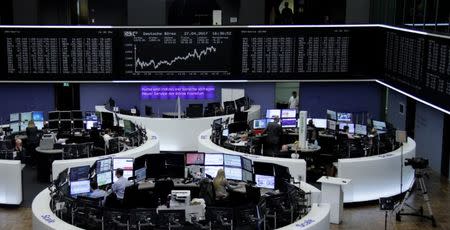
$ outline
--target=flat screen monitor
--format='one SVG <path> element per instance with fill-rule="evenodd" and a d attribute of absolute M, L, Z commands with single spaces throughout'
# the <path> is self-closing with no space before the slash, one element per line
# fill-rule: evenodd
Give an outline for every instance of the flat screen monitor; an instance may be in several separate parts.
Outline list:
<path fill-rule="evenodd" d="M 88 121 L 97 121 L 98 118 L 95 112 L 89 111 L 90 112 L 85 112 L 85 120 Z"/>
<path fill-rule="evenodd" d="M 125 134 L 126 133 L 131 133 L 135 131 L 136 130 L 135 125 L 134 123 L 129 120 L 123 120 L 123 125 Z"/>
<path fill-rule="evenodd" d="M 114 170 L 120 168 L 124 170 L 124 171 L 128 170 L 133 171 L 133 158 L 113 158 L 113 168 Z"/>
<path fill-rule="evenodd" d="M 242 170 L 242 181 L 249 182 L 253 182 L 253 174 L 251 172 L 244 170 Z"/>
<path fill-rule="evenodd" d="M 73 197 L 75 195 L 89 193 L 90 191 L 90 180 L 81 180 L 79 181 L 72 181 L 70 184 L 70 193 Z"/>
<path fill-rule="evenodd" d="M 136 170 L 135 169 L 135 173 L 134 173 L 136 178 L 135 181 L 138 182 L 142 181 L 146 179 L 146 173 L 147 169 L 144 167 Z"/>
<path fill-rule="evenodd" d="M 337 120 L 337 116 L 336 112 L 331 110 L 327 110 L 327 119 L 336 121 Z"/>
<path fill-rule="evenodd" d="M 339 130 L 344 130 L 344 127 L 347 126 L 349 127 L 349 133 L 351 134 L 355 133 L 355 125 L 351 123 L 339 123 Z"/>
<path fill-rule="evenodd" d="M 72 120 L 60 120 L 59 129 L 62 131 L 71 131 L 72 127 Z"/>
<path fill-rule="evenodd" d="M 282 127 L 285 128 L 296 128 L 297 126 L 297 120 L 295 119 L 282 119 L 281 122 Z"/>
<path fill-rule="evenodd" d="M 84 129 L 84 121 L 82 120 L 73 120 L 73 128 L 76 129 Z"/>
<path fill-rule="evenodd" d="M 13 122 L 21 120 L 20 119 L 20 114 L 18 113 L 14 113 L 10 114 L 10 122 Z"/>
<path fill-rule="evenodd" d="M 222 132 L 222 136 L 226 138 L 228 138 L 229 134 L 229 129 L 224 129 Z"/>
<path fill-rule="evenodd" d="M 281 110 L 277 109 L 269 109 L 267 110 L 266 111 L 266 118 L 274 118 L 275 116 L 280 117 L 281 117 Z"/>
<path fill-rule="evenodd" d="M 334 120 L 327 119 L 327 129 L 332 130 L 336 130 L 336 121 Z"/>
<path fill-rule="evenodd" d="M 224 154 L 224 166 L 241 167 L 242 167 L 241 158 L 239 155 L 236 155 Z"/>
<path fill-rule="evenodd" d="M 13 133 L 20 132 L 20 123 L 18 122 L 13 122 L 12 124 L 11 122 L 9 126 Z"/>
<path fill-rule="evenodd" d="M 208 175 L 213 178 L 216 177 L 217 173 L 219 169 L 223 169 L 223 166 L 205 166 L 205 174 Z"/>
<path fill-rule="evenodd" d="M 42 130 L 44 126 L 44 121 L 34 121 L 35 125 L 38 130 Z"/>
<path fill-rule="evenodd" d="M 274 122 L 274 119 L 266 119 L 267 121 L 267 126 L 270 122 Z M 281 120 L 277 123 L 281 125 Z"/>
<path fill-rule="evenodd" d="M 225 175 L 226 179 L 235 180 L 242 180 L 242 170 L 241 168 L 225 167 L 224 166 Z"/>
<path fill-rule="evenodd" d="M 255 174 L 255 178 L 256 186 L 260 188 L 275 189 L 275 178 L 274 176 L 270 176 L 264 175 Z"/>
<path fill-rule="evenodd" d="M 27 121 L 23 121 L 19 124 L 22 124 L 20 126 L 20 130 L 23 131 L 25 131 L 28 126 L 28 122 Z"/>
<path fill-rule="evenodd" d="M 205 154 L 203 153 L 186 153 L 186 165 L 204 165 L 205 158 Z"/>
<path fill-rule="evenodd" d="M 386 128 L 386 123 L 382 121 L 380 121 L 372 120 L 372 124 L 375 129 L 380 130 L 385 130 Z"/>
<path fill-rule="evenodd" d="M 104 158 L 106 159 L 101 159 L 96 161 L 96 173 L 100 173 L 109 171 L 110 173 L 112 170 L 112 158 Z"/>
<path fill-rule="evenodd" d="M 93 121 L 89 120 L 90 121 L 86 121 L 86 128 L 87 130 L 91 130 L 93 128 L 98 128 L 98 123 L 97 121 Z"/>
<path fill-rule="evenodd" d="M 123 173 L 123 177 L 128 180 L 131 177 L 133 177 L 133 170 L 124 170 Z M 116 170 L 114 170 L 113 173 L 113 182 L 115 182 L 119 179 L 114 175 L 116 174 Z"/>
<path fill-rule="evenodd" d="M 107 171 L 99 173 L 96 174 L 96 178 L 98 186 L 102 186 L 111 184 L 113 180 L 113 178 L 112 171 Z"/>
<path fill-rule="evenodd" d="M 84 166 L 82 166 L 74 167 L 70 168 L 70 181 L 77 181 L 87 179 L 89 179 L 89 176 L 90 166 L 88 165 Z"/>
<path fill-rule="evenodd" d="M 273 176 L 274 174 L 274 168 L 272 163 L 260 162 L 254 162 L 254 173 L 257 174 L 262 175 L 266 175 Z"/>
<path fill-rule="evenodd" d="M 205 156 L 205 165 L 223 165 L 223 162 L 224 158 L 223 154 L 219 153 L 206 153 Z"/>
<path fill-rule="evenodd" d="M 33 121 L 44 121 L 44 113 L 42 112 L 33 111 L 32 113 L 32 117 Z"/>
<path fill-rule="evenodd" d="M 59 120 L 49 120 L 48 125 L 49 129 L 51 130 L 55 130 L 59 129 Z"/>
<path fill-rule="evenodd" d="M 358 124 L 355 124 L 355 134 L 362 135 L 367 135 L 367 126 Z"/>
<path fill-rule="evenodd" d="M 242 167 L 243 169 L 251 172 L 253 171 L 252 162 L 250 159 L 243 157 L 242 158 Z"/>
<path fill-rule="evenodd" d="M 21 120 L 22 122 L 27 121 L 31 121 L 32 119 L 32 113 L 30 112 L 24 112 L 22 113 L 21 114 Z"/>
<path fill-rule="evenodd" d="M 296 118 L 297 112 L 295 109 L 285 109 L 281 110 L 281 118 Z"/>
<path fill-rule="evenodd" d="M 48 119 L 51 120 L 59 120 L 60 116 L 60 112 L 58 111 L 51 111 L 53 112 L 48 112 Z"/>
<path fill-rule="evenodd" d="M 337 121 L 342 122 L 352 122 L 352 113 L 350 113 L 338 112 L 337 115 Z"/>
<path fill-rule="evenodd" d="M 315 127 L 317 128 L 321 128 L 325 129 L 327 126 L 327 119 L 312 118 L 308 118 L 307 121 L 308 124 L 310 120 L 312 120 Z"/>
<path fill-rule="evenodd" d="M 236 112 L 234 115 L 234 122 L 247 122 L 248 118 L 248 113 L 246 112 Z"/>
<path fill-rule="evenodd" d="M 59 119 L 63 120 L 64 119 L 69 119 L 70 121 L 71 117 L 71 111 L 60 111 L 60 115 Z"/>
<path fill-rule="evenodd" d="M 265 119 L 256 119 L 258 120 L 253 120 L 253 129 L 265 129 L 267 126 L 267 120 Z"/>
<path fill-rule="evenodd" d="M 83 119 L 83 115 L 82 111 L 71 111 L 71 115 L 72 119 Z"/>

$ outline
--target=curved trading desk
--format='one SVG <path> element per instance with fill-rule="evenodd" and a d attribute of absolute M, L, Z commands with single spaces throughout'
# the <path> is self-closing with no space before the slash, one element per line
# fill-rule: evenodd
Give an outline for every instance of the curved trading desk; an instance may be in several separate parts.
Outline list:
<path fill-rule="evenodd" d="M 337 168 L 338 172 L 337 177 L 342 178 L 347 178 L 352 180 L 350 184 L 343 187 L 345 203 L 376 200 L 382 197 L 389 197 L 400 193 L 400 184 L 401 170 L 403 167 L 403 183 L 402 192 L 406 191 L 413 185 L 414 177 L 414 171 L 411 166 L 404 167 L 404 160 L 401 161 L 402 150 L 400 148 L 390 152 L 379 155 L 359 158 L 339 159 L 337 163 Z M 415 157 L 416 145 L 414 139 L 408 138 L 408 142 L 403 145 L 403 159 Z"/>
<path fill-rule="evenodd" d="M 147 137 L 147 141 L 142 145 L 132 149 L 114 154 L 99 156 L 95 157 L 75 159 L 63 160 L 57 160 L 53 161 L 52 168 L 52 175 L 54 181 L 57 178 L 60 172 L 67 168 L 86 165 L 91 165 L 98 160 L 107 157 L 105 156 L 112 157 L 129 157 L 136 158 L 145 154 L 159 153 L 159 137 L 153 132 L 147 129 L 146 131 Z"/>
<path fill-rule="evenodd" d="M 222 119 L 233 118 L 233 115 L 227 115 L 210 117 L 194 118 L 157 118 L 133 116 L 121 114 L 117 114 L 118 117 L 129 120 L 135 123 L 153 131 L 158 134 L 161 141 L 160 146 L 160 151 L 197 151 L 198 143 L 197 138 L 200 133 L 209 128 L 215 119 L 222 118 Z M 252 105 L 248 111 L 248 121 L 260 118 L 260 105 Z M 111 112 L 103 106 L 96 106 L 95 110 L 101 112 Z"/>

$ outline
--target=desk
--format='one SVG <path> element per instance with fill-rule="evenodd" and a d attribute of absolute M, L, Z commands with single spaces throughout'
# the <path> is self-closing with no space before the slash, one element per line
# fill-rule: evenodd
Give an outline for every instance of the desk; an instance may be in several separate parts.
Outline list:
<path fill-rule="evenodd" d="M 141 117 L 117 114 L 118 118 L 129 120 L 137 125 L 141 125 L 147 129 L 150 129 L 158 135 L 160 139 L 160 151 L 198 151 L 198 136 L 205 130 L 211 127 L 211 125 L 215 119 L 221 118 L 224 120 L 228 118 L 232 119 L 234 115 L 233 114 L 220 116 L 195 118 L 184 118 L 180 119 L 176 118 L 159 118 Z M 253 105 L 247 110 L 248 114 L 248 120 L 258 119 L 260 115 L 260 105 Z M 96 111 L 103 112 L 111 112 L 106 110 L 104 106 L 96 106 Z"/>
<path fill-rule="evenodd" d="M 55 149 L 47 150 L 41 149 L 39 146 L 35 148 L 37 155 L 37 177 L 39 181 L 43 182 L 47 182 L 51 181 L 52 167 L 52 165 L 53 161 L 62 159 L 62 155 L 63 151 L 62 149 Z"/>

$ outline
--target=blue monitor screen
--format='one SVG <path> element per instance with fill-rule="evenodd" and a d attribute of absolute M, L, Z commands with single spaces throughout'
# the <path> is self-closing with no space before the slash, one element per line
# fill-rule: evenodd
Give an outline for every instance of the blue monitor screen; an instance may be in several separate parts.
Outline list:
<path fill-rule="evenodd" d="M 296 128 L 297 126 L 297 120 L 295 119 L 282 119 L 281 122 L 282 127 L 285 128 Z"/>
<path fill-rule="evenodd" d="M 281 110 L 277 109 L 268 109 L 266 112 L 266 118 L 274 118 L 275 116 L 280 118 L 281 114 Z"/>
<path fill-rule="evenodd" d="M 351 134 L 353 134 L 355 132 L 355 128 L 354 124 L 350 123 L 339 123 L 339 128 L 340 130 L 344 130 L 344 127 L 347 126 L 349 127 L 349 131 L 347 131 Z"/>
<path fill-rule="evenodd" d="M 226 167 L 224 168 L 225 174 L 226 179 L 235 180 L 242 180 L 242 169 L 240 168 Z"/>
<path fill-rule="evenodd" d="M 90 178 L 89 177 L 89 174 L 90 166 L 88 165 L 84 166 L 82 166 L 70 168 L 70 181 L 77 181 Z"/>
<path fill-rule="evenodd" d="M 21 121 L 31 121 L 32 119 L 32 113 L 30 112 L 23 112 L 25 113 L 21 113 Z"/>
<path fill-rule="evenodd" d="M 356 124 L 355 127 L 355 134 L 363 135 L 367 135 L 367 127 L 364 125 Z"/>
<path fill-rule="evenodd" d="M 281 112 L 281 118 L 296 118 L 297 112 L 295 109 L 283 109 Z"/>
<path fill-rule="evenodd" d="M 14 113 L 10 114 L 10 122 L 13 122 L 21 120 L 20 119 L 20 114 L 18 113 Z"/>
<path fill-rule="evenodd" d="M 85 120 L 88 121 L 97 121 L 98 117 L 97 119 L 97 116 L 95 112 L 85 112 Z"/>
<path fill-rule="evenodd" d="M 223 162 L 224 158 L 223 154 L 216 154 L 206 153 L 205 156 L 205 160 L 204 164 L 207 165 L 223 165 Z"/>
<path fill-rule="evenodd" d="M 224 154 L 224 165 L 226 166 L 241 167 L 241 157 L 238 155 L 232 155 Z"/>
<path fill-rule="evenodd" d="M 341 122 L 351 122 L 352 120 L 352 113 L 344 113 L 341 112 L 337 113 L 337 120 Z"/>
<path fill-rule="evenodd" d="M 242 158 L 242 168 L 248 171 L 252 172 L 252 161 L 250 159 L 243 157 Z"/>
<path fill-rule="evenodd" d="M 105 159 L 97 160 L 96 165 L 96 173 L 100 173 L 109 171 L 109 173 L 112 169 L 112 158 L 107 158 Z"/>
<path fill-rule="evenodd" d="M 33 121 L 44 121 L 44 113 L 42 112 L 32 112 Z"/>
<path fill-rule="evenodd" d="M 260 175 L 256 174 L 255 177 L 256 186 L 260 188 L 275 189 L 275 178 L 274 176 Z"/>
<path fill-rule="evenodd" d="M 36 121 L 34 122 L 36 127 L 38 130 L 42 130 L 43 126 L 44 126 L 44 122 L 42 121 Z"/>
<path fill-rule="evenodd" d="M 12 122 L 14 123 L 10 123 L 10 125 L 9 125 L 11 130 L 12 130 L 13 133 L 19 132 L 20 130 L 20 123 L 18 122 Z"/>
<path fill-rule="evenodd" d="M 146 179 L 146 173 L 147 169 L 145 167 L 135 170 L 135 177 L 136 177 L 135 181 L 138 182 L 142 181 Z"/>
<path fill-rule="evenodd" d="M 112 183 L 112 172 L 110 171 L 105 171 L 107 172 L 97 173 L 96 175 L 98 187 L 99 186 L 107 185 Z"/>
<path fill-rule="evenodd" d="M 72 181 L 70 184 L 70 193 L 72 196 L 75 195 L 89 193 L 90 191 L 90 181 L 88 180 L 83 180 L 79 181 Z"/>

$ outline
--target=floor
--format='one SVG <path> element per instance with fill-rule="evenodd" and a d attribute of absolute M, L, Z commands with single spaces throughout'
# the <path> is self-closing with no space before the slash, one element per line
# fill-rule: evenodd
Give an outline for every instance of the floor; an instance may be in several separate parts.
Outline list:
<path fill-rule="evenodd" d="M 384 219 L 385 213 L 379 210 L 378 204 L 375 201 L 370 203 L 354 204 L 345 206 L 343 221 L 340 225 L 332 225 L 331 230 L 346 229 L 384 229 Z M 450 184 L 447 178 L 440 178 L 436 175 L 430 174 L 430 178 L 425 180 L 430 194 L 431 203 L 437 222 L 438 227 L 433 229 L 450 229 Z M 31 209 L 24 201 L 23 207 L 4 207 L 0 206 L 0 230 L 24 230 L 32 228 Z M 415 217 L 409 217 L 403 216 L 401 222 L 395 221 L 395 214 L 388 215 L 388 224 L 387 229 L 395 229 L 416 230 L 431 229 L 431 222 L 426 220 Z M 423 197 L 415 192 L 407 202 L 412 205 L 420 205 Z M 35 191 L 31 191 L 24 193 L 31 195 Z M 41 187 L 46 185 L 38 184 Z M 32 199 L 24 198 L 27 201 Z"/>

